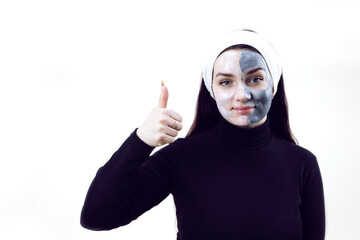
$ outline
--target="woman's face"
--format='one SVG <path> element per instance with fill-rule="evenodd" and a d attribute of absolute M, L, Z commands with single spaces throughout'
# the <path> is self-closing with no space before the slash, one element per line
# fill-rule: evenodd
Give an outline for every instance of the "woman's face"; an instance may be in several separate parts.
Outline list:
<path fill-rule="evenodd" d="M 213 75 L 213 91 L 216 103 L 220 113 L 227 121 L 237 126 L 250 128 L 258 126 L 265 122 L 271 104 L 273 92 L 273 85 L 271 77 L 265 61 L 260 54 L 251 50 L 243 49 L 236 49 L 223 52 L 217 59 L 214 64 Z"/>

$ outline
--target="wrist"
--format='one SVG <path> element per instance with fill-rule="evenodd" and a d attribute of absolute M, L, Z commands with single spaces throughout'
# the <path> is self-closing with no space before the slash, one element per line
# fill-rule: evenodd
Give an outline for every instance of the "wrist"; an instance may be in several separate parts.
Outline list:
<path fill-rule="evenodd" d="M 140 128 L 137 128 L 136 132 L 135 132 L 137 137 L 145 144 L 150 147 L 155 147 L 153 146 L 148 143 L 147 142 L 143 136 Z"/>

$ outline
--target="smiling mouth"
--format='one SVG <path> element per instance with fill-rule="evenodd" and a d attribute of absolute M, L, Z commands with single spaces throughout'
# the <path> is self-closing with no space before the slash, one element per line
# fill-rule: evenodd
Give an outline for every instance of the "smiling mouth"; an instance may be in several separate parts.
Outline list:
<path fill-rule="evenodd" d="M 250 106 L 243 106 L 245 107 L 240 107 L 234 108 L 232 109 L 241 114 L 246 114 L 251 113 L 254 109 L 256 107 Z"/>

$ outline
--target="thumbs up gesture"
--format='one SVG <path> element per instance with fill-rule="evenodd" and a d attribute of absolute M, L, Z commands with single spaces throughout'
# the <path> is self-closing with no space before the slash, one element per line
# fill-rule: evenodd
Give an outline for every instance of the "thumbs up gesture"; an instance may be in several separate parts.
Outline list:
<path fill-rule="evenodd" d="M 182 119 L 181 115 L 174 111 L 166 108 L 168 99 L 168 90 L 166 86 L 162 82 L 160 98 L 159 99 L 158 106 L 152 110 L 147 118 L 143 123 L 137 130 L 136 133 L 139 138 L 148 145 L 154 147 L 160 146 L 169 143 L 173 143 L 178 133 L 183 127 L 182 123 Z"/>

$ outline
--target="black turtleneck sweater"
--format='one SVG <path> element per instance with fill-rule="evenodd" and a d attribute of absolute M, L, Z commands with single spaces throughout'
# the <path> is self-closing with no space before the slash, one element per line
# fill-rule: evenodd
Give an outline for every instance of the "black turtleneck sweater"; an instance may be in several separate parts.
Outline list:
<path fill-rule="evenodd" d="M 234 239 L 255 240 L 323 240 L 325 233 L 325 216 L 323 188 L 320 170 L 315 156 L 307 150 L 273 135 L 267 121 L 261 126 L 251 129 L 238 128 L 222 118 L 215 127 L 189 138 L 180 138 L 150 156 L 154 148 L 149 146 L 138 138 L 135 129 L 128 138 L 105 165 L 99 169 L 89 189 L 81 214 L 81 223 L 83 227 L 94 230 L 107 230 L 128 224 L 146 211 L 157 205 L 171 193 L 175 202 L 178 228 L 177 240 L 230 240 Z"/>

